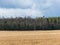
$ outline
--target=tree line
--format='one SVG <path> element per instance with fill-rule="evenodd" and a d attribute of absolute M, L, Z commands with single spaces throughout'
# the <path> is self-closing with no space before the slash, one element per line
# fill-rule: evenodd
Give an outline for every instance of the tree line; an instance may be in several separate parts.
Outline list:
<path fill-rule="evenodd" d="M 18 31 L 29 30 L 27 31 L 34 30 L 59 30 L 60 28 L 60 17 L 48 17 L 50 18 L 42 17 L 35 18 L 27 17 L 23 17 L 25 18 L 19 17 L 15 17 L 17 18 L 0 18 L 0 30 L 9 30 L 16 31 L 14 30 Z"/>

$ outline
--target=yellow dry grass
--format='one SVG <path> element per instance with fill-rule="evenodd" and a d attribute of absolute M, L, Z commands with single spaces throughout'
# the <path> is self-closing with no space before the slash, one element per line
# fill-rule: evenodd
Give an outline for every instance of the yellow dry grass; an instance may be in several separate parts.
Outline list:
<path fill-rule="evenodd" d="M 56 31 L 58 30 L 54 31 L 13 31 L 15 32 L 9 31 L 0 31 L 0 45 L 60 45 L 60 31 Z"/>

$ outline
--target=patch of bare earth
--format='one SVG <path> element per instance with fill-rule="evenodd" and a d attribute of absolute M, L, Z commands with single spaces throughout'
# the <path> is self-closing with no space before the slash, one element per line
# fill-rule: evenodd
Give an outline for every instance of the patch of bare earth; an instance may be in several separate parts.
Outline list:
<path fill-rule="evenodd" d="M 60 31 L 56 31 L 58 30 L 54 31 L 12 31 L 14 32 L 10 31 L 0 31 L 0 45 L 60 45 Z"/>

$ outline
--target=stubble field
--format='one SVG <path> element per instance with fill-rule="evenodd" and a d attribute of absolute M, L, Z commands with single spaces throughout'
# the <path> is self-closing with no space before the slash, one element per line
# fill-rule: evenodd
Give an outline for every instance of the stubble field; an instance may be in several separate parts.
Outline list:
<path fill-rule="evenodd" d="M 60 45 L 60 31 L 56 31 L 58 30 L 54 31 L 0 31 L 0 45 Z"/>

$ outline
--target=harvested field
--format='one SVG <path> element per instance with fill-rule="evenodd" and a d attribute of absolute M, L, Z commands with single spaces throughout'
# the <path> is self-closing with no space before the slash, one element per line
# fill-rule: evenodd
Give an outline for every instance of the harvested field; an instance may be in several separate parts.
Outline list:
<path fill-rule="evenodd" d="M 10 31 L 0 31 L 0 45 L 60 45 L 60 31 L 56 30 L 57 31 L 12 31 L 14 32 Z"/>

